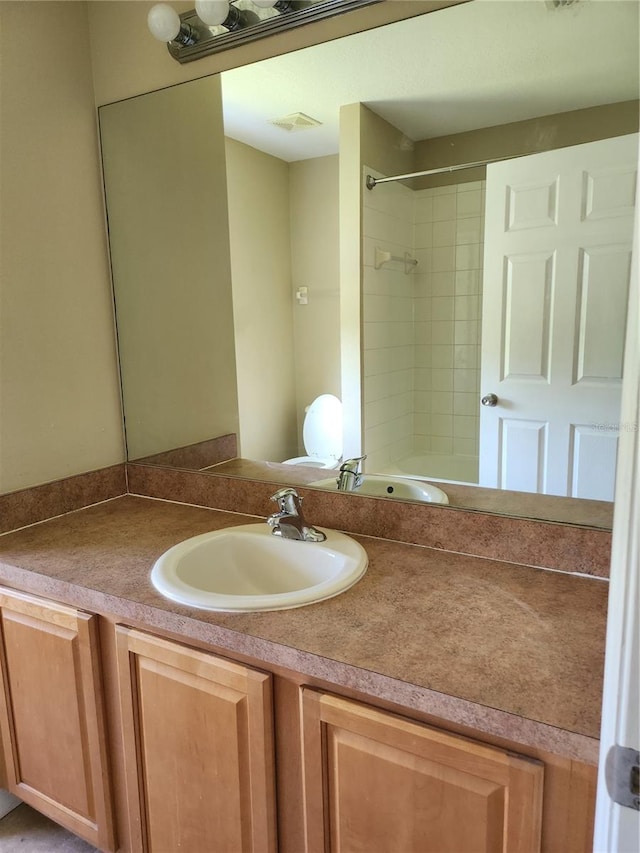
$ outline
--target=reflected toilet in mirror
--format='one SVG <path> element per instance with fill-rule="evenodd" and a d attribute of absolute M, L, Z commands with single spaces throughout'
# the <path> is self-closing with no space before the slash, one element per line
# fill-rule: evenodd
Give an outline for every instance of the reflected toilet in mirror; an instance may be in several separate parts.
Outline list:
<path fill-rule="evenodd" d="M 342 455 L 343 444 L 342 403 L 336 396 L 329 394 L 322 394 L 313 401 L 306 409 L 303 427 L 303 442 L 307 455 L 292 458 L 284 460 L 284 464 L 307 466 L 317 468 L 335 469 L 339 466 Z"/>

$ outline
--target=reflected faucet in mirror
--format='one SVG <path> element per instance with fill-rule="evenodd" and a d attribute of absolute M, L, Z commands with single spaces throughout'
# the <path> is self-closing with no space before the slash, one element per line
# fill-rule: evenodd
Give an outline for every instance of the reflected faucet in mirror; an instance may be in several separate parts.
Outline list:
<path fill-rule="evenodd" d="M 361 466 L 363 461 L 367 458 L 365 453 L 365 455 L 347 460 L 340 466 L 340 472 L 337 481 L 337 489 L 341 491 L 353 491 L 359 488 L 362 483 L 362 475 Z"/>

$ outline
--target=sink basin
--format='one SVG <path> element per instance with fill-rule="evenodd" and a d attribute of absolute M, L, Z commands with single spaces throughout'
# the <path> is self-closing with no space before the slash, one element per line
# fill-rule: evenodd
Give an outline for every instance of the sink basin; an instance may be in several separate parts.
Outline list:
<path fill-rule="evenodd" d="M 224 529 L 200 535 L 181 542 L 164 553 L 156 562 L 151 573 L 152 583 L 161 594 L 174 601 L 202 609 L 229 612 L 246 612 L 290 609 L 334 597 L 354 585 L 365 573 L 368 562 L 367 554 L 360 544 L 344 534 L 324 529 L 327 539 L 320 543 L 287 540 L 273 535 L 266 523 L 256 523 Z"/>
<path fill-rule="evenodd" d="M 363 474 L 361 485 L 351 493 L 375 497 L 392 497 L 398 499 L 445 504 L 449 503 L 447 495 L 438 487 L 428 483 L 390 475 Z M 330 478 L 309 483 L 308 486 L 331 490 L 337 489 L 337 478 Z"/>

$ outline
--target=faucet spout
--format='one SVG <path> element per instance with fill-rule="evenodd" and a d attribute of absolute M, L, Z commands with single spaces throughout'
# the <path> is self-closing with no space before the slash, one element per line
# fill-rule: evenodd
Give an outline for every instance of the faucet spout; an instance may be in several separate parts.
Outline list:
<path fill-rule="evenodd" d="M 325 540 L 326 536 L 323 532 L 308 524 L 304 518 L 301 505 L 303 500 L 297 493 L 295 489 L 289 488 L 283 488 L 270 497 L 280 508 L 278 512 L 270 516 L 267 520 L 268 525 L 272 528 L 273 535 L 281 536 L 282 538 L 308 542 L 320 542 Z"/>
<path fill-rule="evenodd" d="M 365 455 L 347 460 L 340 466 L 340 473 L 337 482 L 337 489 L 343 491 L 354 491 L 361 485 L 362 481 L 361 463 L 368 457 Z"/>

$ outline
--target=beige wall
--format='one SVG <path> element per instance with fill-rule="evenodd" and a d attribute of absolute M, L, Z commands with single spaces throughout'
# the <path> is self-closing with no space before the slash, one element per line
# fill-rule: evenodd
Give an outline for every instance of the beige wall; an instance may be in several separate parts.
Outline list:
<path fill-rule="evenodd" d="M 224 140 L 220 79 L 214 76 L 101 108 L 100 119 L 112 263 L 129 459 L 135 459 L 238 431 L 238 420 Z"/>
<path fill-rule="evenodd" d="M 302 432 L 305 409 L 320 393 L 340 394 L 338 175 L 338 155 L 288 163 L 233 140 L 226 141 L 234 312 L 240 421 L 240 453 L 246 458 L 280 461 L 305 453 Z M 308 305 L 299 305 L 294 295 L 299 285 L 308 287 Z"/>
<path fill-rule="evenodd" d="M 292 276 L 292 296 L 294 300 L 294 328 L 296 387 L 299 454 L 305 454 L 302 436 L 305 409 L 318 395 L 329 393 L 341 398 L 340 353 L 339 230 L 339 191 L 338 155 L 334 155 L 291 163 L 289 167 L 290 179 Z M 308 305 L 299 304 L 295 299 L 295 291 L 302 286 L 308 288 Z"/>
<path fill-rule="evenodd" d="M 98 157 L 86 6 L 78 2 L 44 3 L 2 2 L 0 6 L 0 74 L 2 81 L 2 119 L 0 128 L 2 204 L 1 216 L 0 492 L 7 492 L 124 461 L 124 455 L 110 287 Z"/>
<path fill-rule="evenodd" d="M 377 4 L 323 21 L 303 26 L 284 34 L 275 35 L 183 65 L 170 56 L 165 46 L 151 37 L 146 22 L 148 10 L 154 4 L 145 0 L 88 0 L 96 103 L 100 105 L 260 60 L 398 20 L 459 3 L 462 0 L 394 0 Z M 174 9 L 183 12 L 193 8 L 193 2 L 173 2 Z"/>
<path fill-rule="evenodd" d="M 540 152 L 637 132 L 639 127 L 638 100 L 605 105 L 558 114 L 421 141 L 415 145 L 415 171 L 425 170 L 458 164 L 493 159 L 504 159 L 524 154 Z M 414 189 L 419 189 L 482 180 L 486 177 L 486 166 L 414 180 Z"/>
<path fill-rule="evenodd" d="M 288 163 L 228 138 L 226 142 L 229 219 L 236 356 L 238 383 L 240 454 L 249 459 L 280 461 L 297 455 L 295 381 L 295 362 L 293 340 L 289 188 Z"/>

